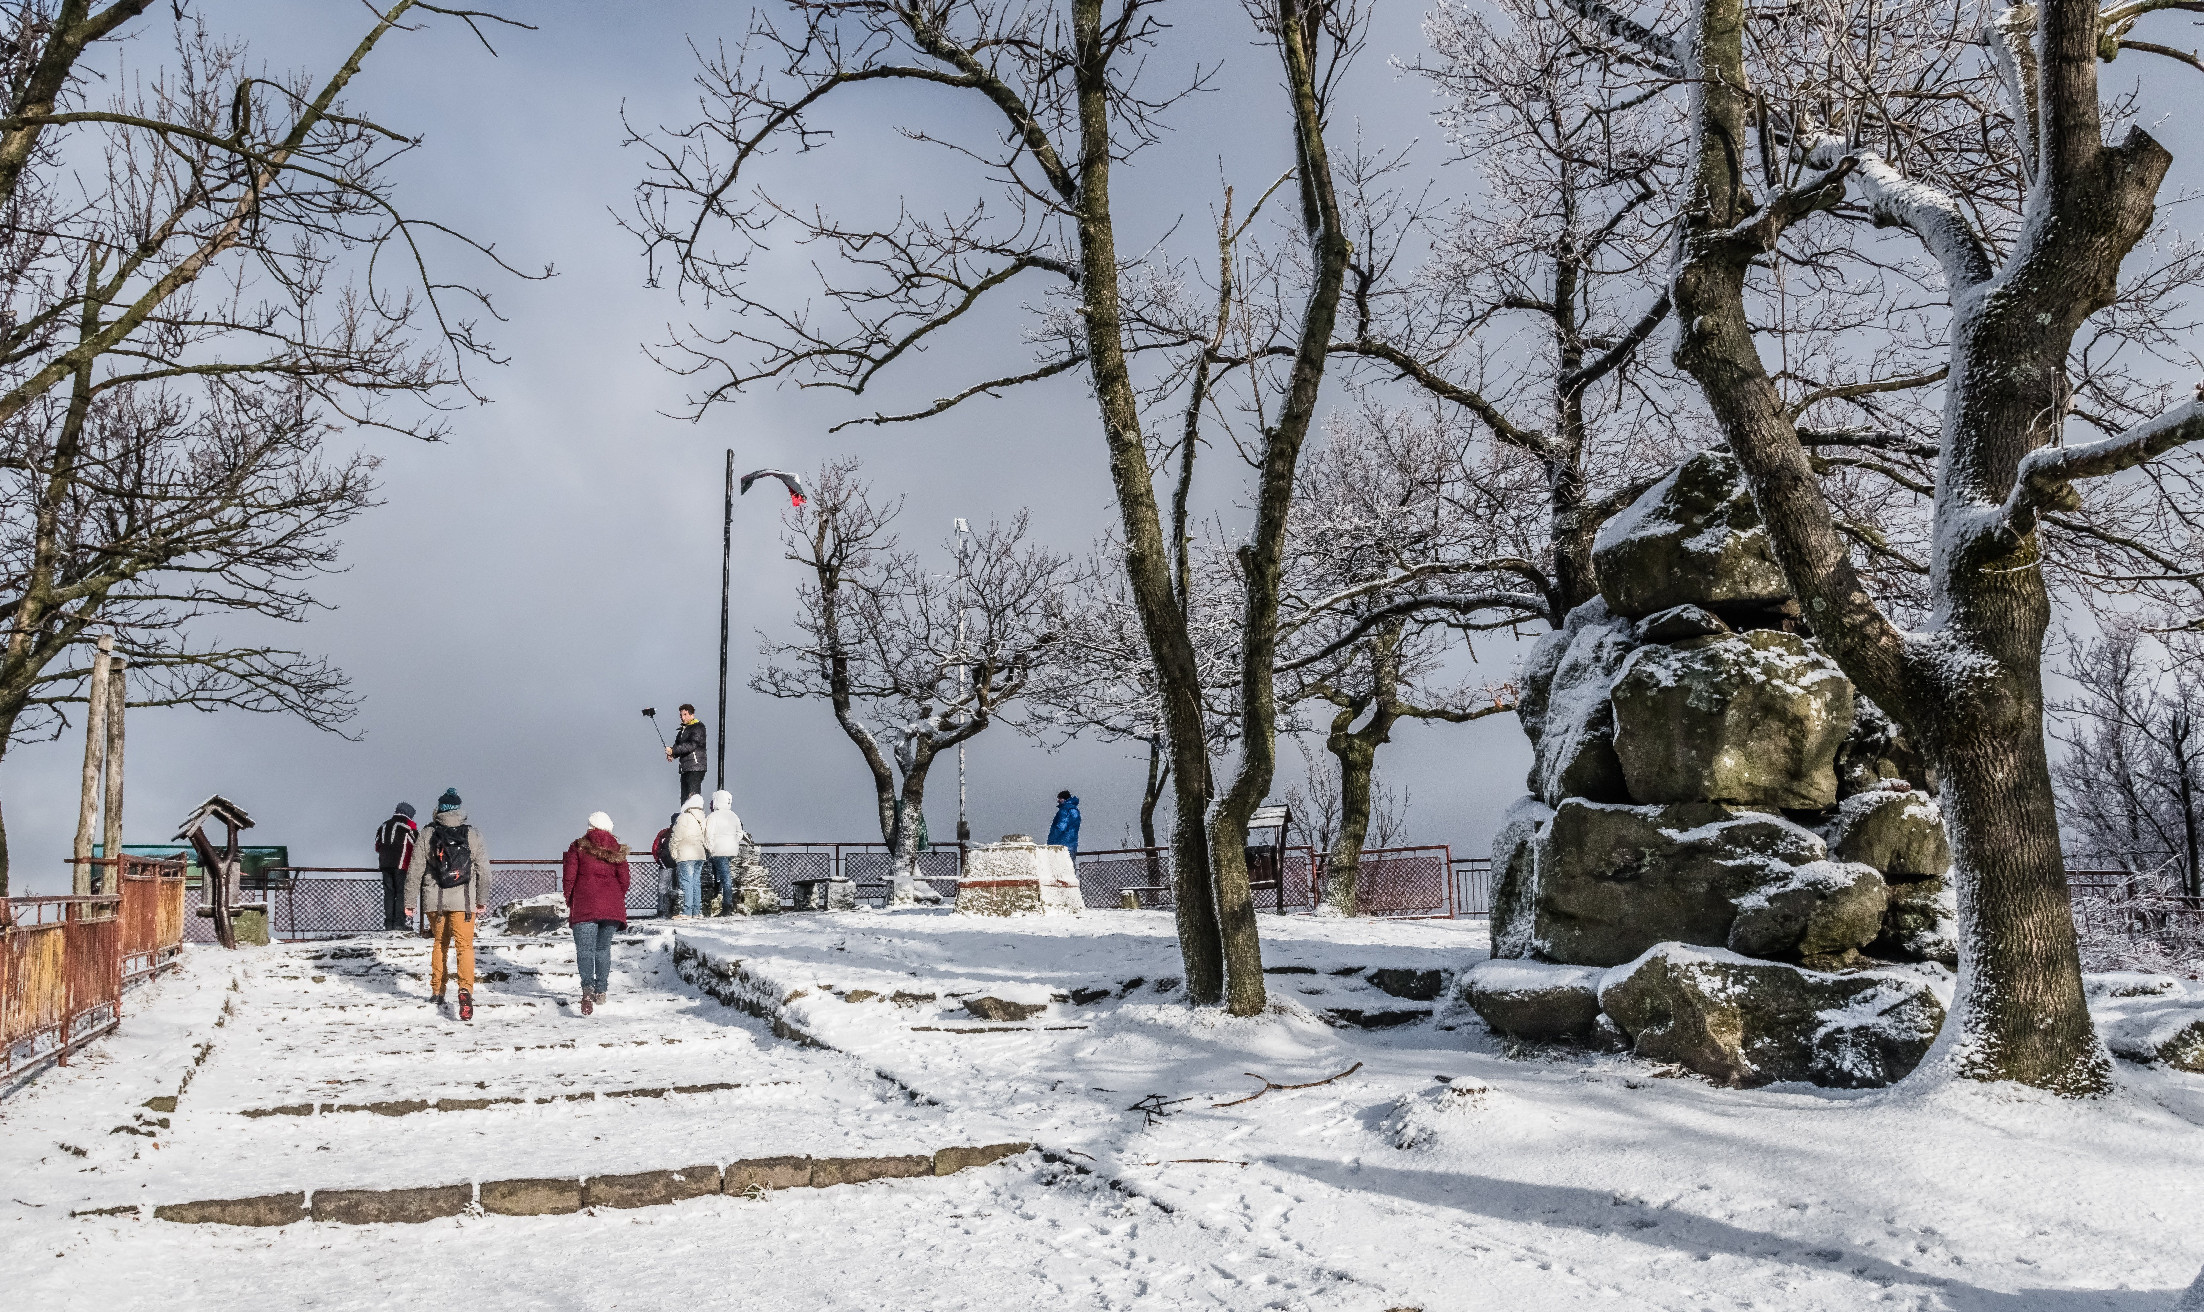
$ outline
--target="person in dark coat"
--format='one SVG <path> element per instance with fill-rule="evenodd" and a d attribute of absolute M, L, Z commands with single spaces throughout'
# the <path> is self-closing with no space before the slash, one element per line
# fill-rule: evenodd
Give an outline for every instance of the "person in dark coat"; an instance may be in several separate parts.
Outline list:
<path fill-rule="evenodd" d="M 404 897 L 406 873 L 418 834 L 414 808 L 409 802 L 399 802 L 393 813 L 377 830 L 374 843 L 378 866 L 383 884 L 385 930 L 405 929 Z"/>
<path fill-rule="evenodd" d="M 1058 808 L 1049 830 L 1047 840 L 1049 845 L 1061 845 L 1067 847 L 1073 856 L 1077 856 L 1078 838 L 1081 822 L 1079 800 L 1068 789 L 1058 793 Z"/>
<path fill-rule="evenodd" d="M 590 814 L 587 832 L 568 847 L 563 860 L 562 892 L 569 909 L 570 929 L 574 938 L 581 984 L 580 1012 L 587 1016 L 605 999 L 609 976 L 610 950 L 615 932 L 626 927 L 629 878 L 628 849 L 615 838 L 612 821 L 603 811 Z"/>
<path fill-rule="evenodd" d="M 708 728 L 696 717 L 693 705 L 684 704 L 679 707 L 680 724 L 671 746 L 666 748 L 668 759 L 676 764 L 680 779 L 679 804 L 700 793 L 706 768 Z"/>

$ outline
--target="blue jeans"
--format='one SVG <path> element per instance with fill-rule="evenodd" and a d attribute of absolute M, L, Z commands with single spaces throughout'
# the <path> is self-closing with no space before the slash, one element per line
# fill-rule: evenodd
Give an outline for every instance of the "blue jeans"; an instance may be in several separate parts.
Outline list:
<path fill-rule="evenodd" d="M 736 876 L 732 857 L 714 856 L 708 858 L 711 874 L 711 881 L 716 884 L 721 893 L 721 912 L 722 916 L 733 915 L 736 902 Z"/>
<path fill-rule="evenodd" d="M 601 994 L 607 991 L 612 942 L 618 924 L 610 921 L 575 922 L 570 928 L 576 945 L 577 962 L 583 992 Z"/>
<path fill-rule="evenodd" d="M 680 896 L 680 914 L 691 916 L 700 916 L 702 908 L 700 882 L 704 861 L 678 861 L 676 865 L 676 874 Z"/>

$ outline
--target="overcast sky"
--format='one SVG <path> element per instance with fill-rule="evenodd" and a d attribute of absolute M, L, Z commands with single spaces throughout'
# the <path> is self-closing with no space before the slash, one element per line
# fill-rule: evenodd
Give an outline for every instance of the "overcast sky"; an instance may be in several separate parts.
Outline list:
<path fill-rule="evenodd" d="M 497 34 L 494 58 L 447 20 L 379 47 L 350 96 L 362 112 L 426 138 L 400 171 L 402 203 L 489 241 L 520 266 L 557 265 L 550 282 L 499 280 L 455 257 L 448 272 L 486 279 L 509 321 L 494 334 L 512 363 L 479 376 L 492 404 L 458 414 L 447 444 L 367 440 L 382 460 L 385 503 L 345 531 L 347 571 L 318 589 L 331 608 L 284 638 L 347 669 L 364 701 L 353 742 L 275 717 L 151 710 L 130 720 L 127 842 L 162 841 L 197 800 L 219 790 L 256 815 L 255 840 L 287 843 L 299 865 L 370 864 L 370 832 L 401 798 L 424 810 L 445 786 L 457 786 L 497 856 L 554 855 L 602 808 L 631 842 L 646 842 L 674 805 L 675 781 L 639 708 L 693 701 L 712 719 L 716 676 L 722 451 L 733 446 L 738 466 L 813 469 L 828 455 L 858 454 L 880 486 L 906 494 L 905 542 L 935 549 L 956 516 L 982 521 L 1031 507 L 1039 537 L 1080 553 L 1114 518 L 1099 428 L 1083 377 L 1071 376 L 921 425 L 825 431 L 856 412 L 938 397 L 945 384 L 1020 368 L 1014 314 L 980 322 L 872 399 L 760 390 L 693 423 L 679 418 L 685 387 L 643 354 L 694 309 L 648 286 L 637 242 L 615 225 L 645 164 L 621 128 L 693 120 L 692 46 L 739 35 L 744 3 L 519 0 L 511 11 L 540 30 Z M 800 573 L 779 556 L 777 498 L 753 492 L 736 513 L 730 785 L 748 827 L 765 840 L 875 838 L 868 775 L 822 703 L 777 703 L 744 690 L 760 629 L 784 628 Z M 1120 249 L 1159 239 L 1180 215 L 1205 224 L 1221 178 L 1259 192 L 1290 160 L 1273 61 L 1230 0 L 1184 0 L 1153 69 L 1223 63 L 1218 89 L 1177 119 L 1185 126 L 1119 176 Z M 979 838 L 1045 829 L 1058 787 L 1082 794 L 1088 849 L 1133 842 L 1145 754 L 1132 747 L 1076 745 L 1053 754 L 999 725 L 970 747 L 972 827 Z M 1411 839 L 1484 853 L 1499 813 L 1520 792 L 1529 752 L 1512 717 L 1398 730 L 1378 769 L 1411 792 Z M 916 92 L 850 99 L 830 167 L 785 169 L 785 198 L 856 210 L 942 185 L 944 157 L 879 130 Z M 1471 186 L 1466 168 L 1442 168 L 1428 86 L 1388 65 L 1420 54 L 1422 3 L 1379 0 L 1372 38 L 1340 107 L 1372 146 L 1415 142 L 1442 195 Z M 81 738 L 13 750 L 0 770 L 18 889 L 59 887 L 73 826 Z M 248 34 L 270 65 L 328 71 L 365 29 L 356 0 L 198 0 L 216 30 Z M 954 763 L 943 763 L 929 786 L 932 833 L 955 832 Z M 1516 656 L 1503 642 L 1481 654 L 1502 675 Z M 2156 125 L 2178 155 L 2194 126 Z M 1300 773 L 1286 750 L 1279 791 Z"/>
<path fill-rule="evenodd" d="M 629 841 L 647 841 L 672 808 L 676 783 L 639 708 L 695 701 L 711 720 L 716 680 L 722 451 L 733 446 L 739 466 L 814 469 L 827 455 L 858 454 L 880 486 L 906 493 L 905 542 L 934 549 L 959 515 L 979 521 L 1031 507 L 1038 536 L 1080 553 L 1114 517 L 1099 427 L 1083 380 L 1066 379 L 919 426 L 824 431 L 857 411 L 846 399 L 760 390 L 694 424 L 678 418 L 685 389 L 642 352 L 690 311 L 646 280 L 637 242 L 615 226 L 644 164 L 621 130 L 694 117 L 692 42 L 736 36 L 743 4 L 529 0 L 514 9 L 540 30 L 496 35 L 494 59 L 448 21 L 380 46 L 350 96 L 363 112 L 426 138 L 400 175 L 406 205 L 489 240 L 521 266 L 557 265 L 548 283 L 488 279 L 509 322 L 495 331 L 512 364 L 480 375 L 493 404 L 457 415 L 450 442 L 430 447 L 374 438 L 387 501 L 345 531 L 347 570 L 318 589 L 332 608 L 283 639 L 341 664 L 364 699 L 355 743 L 275 717 L 163 710 L 130 721 L 126 842 L 163 841 L 198 799 L 220 790 L 255 814 L 254 840 L 288 843 L 298 864 L 371 864 L 370 833 L 401 798 L 424 810 L 446 785 L 458 787 L 497 855 L 554 855 L 594 809 L 610 811 Z M 799 574 L 777 549 L 779 501 L 758 491 L 737 506 L 729 781 L 747 825 L 763 839 L 876 838 L 867 772 L 822 703 L 779 703 L 743 690 L 760 629 L 785 626 Z M 1183 3 L 1158 67 L 1225 62 L 1225 77 L 1182 132 L 1138 160 L 1119 186 L 1127 249 L 1156 237 L 1181 213 L 1204 220 L 1223 169 L 1245 191 L 1274 179 L 1288 158 L 1270 52 L 1252 45 L 1237 4 Z M 1078 744 L 1053 754 L 999 725 L 969 748 L 974 834 L 1044 831 L 1060 786 L 1084 798 L 1086 847 L 1116 846 L 1135 833 L 1144 752 Z M 1402 730 L 1380 762 L 1412 791 L 1415 839 L 1482 851 L 1498 810 L 1519 790 L 1528 752 L 1512 719 Z M 57 888 L 74 823 L 81 737 L 13 750 L 0 769 L 17 888 Z M 199 1 L 216 30 L 247 33 L 270 64 L 327 70 L 365 29 L 351 0 Z M 1384 4 L 1353 103 L 1373 141 L 1433 140 L 1427 88 L 1385 66 L 1419 47 L 1420 7 Z M 851 207 L 926 188 L 941 158 L 890 138 L 866 143 L 864 115 L 850 115 L 832 168 L 801 176 L 797 198 Z M 933 398 L 937 384 L 1022 358 L 1006 320 L 926 362 L 872 405 Z M 931 832 L 953 835 L 957 792 L 948 762 L 929 782 Z M 1290 751 L 1281 790 L 1301 768 Z"/>

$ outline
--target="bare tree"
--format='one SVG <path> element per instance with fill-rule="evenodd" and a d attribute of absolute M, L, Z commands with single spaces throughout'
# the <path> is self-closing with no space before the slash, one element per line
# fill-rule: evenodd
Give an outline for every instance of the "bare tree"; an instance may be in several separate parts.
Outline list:
<path fill-rule="evenodd" d="M 1241 845 L 1247 819 L 1269 785 L 1273 767 L 1271 666 L 1279 563 L 1295 465 L 1316 405 L 1350 251 L 1331 177 L 1324 131 L 1337 73 L 1358 43 L 1360 6 L 1345 0 L 1273 0 L 1250 8 L 1282 62 L 1307 253 L 1306 298 L 1286 341 L 1260 357 L 1281 371 L 1276 403 L 1258 424 L 1261 451 L 1248 563 L 1241 703 L 1248 727 L 1240 770 L 1214 812 L 1201 678 L 1162 523 L 1135 357 L 1149 350 L 1220 364 L 1212 330 L 1153 332 L 1127 306 L 1141 297 L 1140 260 L 1121 260 L 1111 186 L 1114 168 L 1156 138 L 1170 110 L 1203 76 L 1157 92 L 1145 58 L 1165 37 L 1158 0 L 931 0 L 786 0 L 781 21 L 756 12 L 735 53 L 708 57 L 702 75 L 707 119 L 661 136 L 634 138 L 652 153 L 635 227 L 684 291 L 739 312 L 728 322 L 694 330 L 670 347 L 668 362 L 699 379 L 698 406 L 710 406 L 742 387 L 782 378 L 859 393 L 1001 290 L 1045 277 L 1056 297 L 1036 334 L 1043 356 L 1031 370 L 972 382 L 915 413 L 871 416 L 884 423 L 939 414 L 974 397 L 1081 369 L 1091 380 L 1116 490 L 1129 584 L 1158 676 L 1174 781 L 1179 930 L 1190 1000 L 1251 1015 L 1265 1004 L 1259 940 Z M 979 173 L 978 195 L 936 220 L 902 209 L 886 224 L 847 222 L 775 200 L 759 188 L 762 162 L 775 147 L 822 147 L 821 105 L 880 81 L 952 91 L 996 125 L 991 133 L 952 113 L 906 134 L 946 146 Z M 758 301 L 744 289 L 748 264 L 767 237 L 784 230 L 820 251 L 830 313 Z"/>
<path fill-rule="evenodd" d="M 1008 524 L 995 523 L 950 548 L 960 557 L 954 572 L 928 571 L 914 553 L 902 551 L 891 527 L 901 505 L 876 507 L 853 459 L 828 463 L 807 505 L 787 512 L 784 537 L 789 559 L 810 569 L 813 576 L 799 589 L 798 642 L 762 644 L 769 665 L 750 681 L 753 689 L 780 698 L 825 698 L 872 774 L 881 829 L 894 857 L 893 901 L 934 900 L 916 872 L 926 779 L 936 757 L 983 732 L 1017 700 L 1051 658 L 1057 636 L 1050 624 L 1050 602 L 1069 579 L 1069 559 L 1027 541 L 1028 523 L 1023 511 Z"/>
<path fill-rule="evenodd" d="M 1285 589 L 1285 701 L 1330 708 L 1325 748 L 1336 759 L 1337 825 L 1326 847 L 1323 905 L 1338 914 L 1355 915 L 1361 853 L 1373 818 L 1373 777 L 1377 752 L 1402 719 L 1462 723 L 1514 710 L 1513 689 L 1445 680 L 1446 660 L 1468 650 L 1459 640 L 1480 629 L 1517 625 L 1525 613 L 1500 606 L 1409 608 L 1419 600 L 1459 597 L 1445 590 L 1451 577 L 1512 558 L 1528 569 L 1545 527 L 1523 512 L 1539 502 L 1528 463 L 1480 444 L 1446 419 L 1367 403 L 1360 411 L 1334 417 L 1324 445 L 1310 456 L 1297 487 Z M 1477 463 L 1498 453 L 1507 467 L 1494 471 Z"/>
<path fill-rule="evenodd" d="M 108 629 L 140 678 L 134 704 L 283 710 L 335 729 L 352 713 L 342 673 L 297 651 L 206 642 L 193 621 L 230 612 L 297 621 L 312 607 L 311 578 L 334 563 L 334 531 L 373 501 L 372 458 L 322 449 L 332 430 L 358 426 L 435 439 L 444 407 L 471 396 L 465 362 L 495 358 L 451 303 L 486 299 L 429 274 L 424 240 L 445 237 L 488 254 L 440 225 L 408 217 L 394 202 L 389 167 L 414 141 L 347 110 L 341 98 L 377 47 L 412 18 L 458 12 L 405 0 L 370 9 L 369 30 L 333 74 L 269 77 L 251 70 L 243 43 L 216 37 L 177 6 L 170 52 L 101 100 L 88 79 L 121 40 L 156 37 L 134 21 L 148 6 L 124 0 L 97 11 L 80 0 L 29 0 L 0 15 L 0 91 L 9 112 L 0 125 L 0 570 L 0 611 L 9 626 L 0 659 L 0 747 L 60 729 L 60 706 L 81 697 L 86 668 L 65 658 Z M 504 19 L 458 14 L 471 29 Z"/>
<path fill-rule="evenodd" d="M 2077 338 L 2090 317 L 2115 305 L 2121 262 L 2151 228 L 2154 197 L 2171 157 L 2139 128 L 2107 147 L 2096 70 L 2102 37 L 2125 29 L 2085 0 L 2058 0 L 2001 11 L 1990 33 L 2011 74 L 2009 112 L 1954 97 L 1918 114 L 1900 114 L 1915 91 L 1886 79 L 1949 22 L 1942 10 L 1895 16 L 1836 3 L 1793 11 L 1750 11 L 1737 0 L 1690 0 L 1682 37 L 1671 41 L 1588 0 L 1576 1 L 1651 58 L 1679 65 L 1689 82 L 1690 155 L 1673 280 L 1677 363 L 1694 377 L 1747 478 L 1774 547 L 1818 637 L 1858 687 L 1911 731 L 1937 771 L 1954 850 L 1963 943 L 1959 993 L 1943 1037 L 1944 1069 L 1966 1078 L 2014 1080 L 2073 1095 L 2103 1090 L 2110 1076 L 2083 997 L 2043 730 L 2042 651 L 2052 609 L 2039 535 L 2046 519 L 2080 505 L 2075 483 L 2136 468 L 2204 435 L 2204 402 L 2190 402 L 2098 441 L 2065 442 Z M 1848 209 L 1911 234 L 1935 261 L 1949 290 L 1948 361 L 1937 442 L 1925 614 L 1911 632 L 1872 596 L 1803 440 L 1801 411 L 1786 402 L 1768 368 L 1750 303 L 1764 271 L 1782 259 L 1785 233 Z M 2008 233 L 1985 230 L 1962 195 L 1936 185 L 1950 159 L 1908 149 L 1923 118 L 1971 122 L 1973 140 L 1994 140 L 2008 122 L 2025 186 L 2024 221 Z M 1818 62 L 1810 77 L 1783 78 L 1801 52 Z"/>
<path fill-rule="evenodd" d="M 1019 724 L 1023 730 L 1054 747 L 1077 737 L 1104 742 L 1140 742 L 1148 751 L 1139 822 L 1143 847 L 1157 849 L 1156 816 L 1169 792 L 1172 760 L 1165 729 L 1160 681 L 1132 599 L 1119 544 L 1107 539 L 1083 563 L 1054 604 L 1059 641 L 1051 663 L 1038 673 Z M 1239 617 L 1227 587 L 1236 581 L 1220 570 L 1188 566 L 1182 593 L 1190 599 L 1189 634 L 1201 674 L 1210 755 L 1222 754 L 1237 732 L 1235 697 Z"/>
<path fill-rule="evenodd" d="M 2072 848 L 2115 859 L 2131 871 L 2176 869 L 2184 896 L 2199 897 L 2199 847 L 2204 825 L 2204 728 L 2195 720 L 2195 708 L 2204 697 L 2192 670 L 2173 667 L 2163 654 L 2156 661 L 2138 625 L 2113 625 L 2100 639 L 2073 642 L 2063 673 L 2077 688 L 2075 696 L 2051 704 L 2051 735 L 2065 749 L 2051 767 L 2063 826 Z"/>

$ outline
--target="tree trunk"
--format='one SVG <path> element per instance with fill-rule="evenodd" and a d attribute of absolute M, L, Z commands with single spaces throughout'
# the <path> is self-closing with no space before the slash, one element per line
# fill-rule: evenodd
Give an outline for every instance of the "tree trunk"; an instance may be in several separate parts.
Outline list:
<path fill-rule="evenodd" d="M 1327 853 L 1324 898 L 1327 909 L 1345 917 L 1358 914 L 1359 865 L 1370 819 L 1372 778 L 1376 745 L 1358 734 L 1333 732 L 1326 745 L 1340 763 L 1340 828 Z"/>
<path fill-rule="evenodd" d="M 1146 882 L 1151 887 L 1161 887 L 1163 876 L 1154 824 L 1156 810 L 1168 780 L 1170 768 L 1164 753 L 1164 744 L 1160 738 L 1152 737 L 1148 740 L 1149 752 L 1148 774 L 1140 813 L 1140 830 L 1146 868 Z"/>
<path fill-rule="evenodd" d="M 1680 332 L 1675 358 L 1698 382 L 1747 479 L 1777 556 L 1823 645 L 1854 683 L 1918 737 L 1941 782 L 1962 925 L 1959 989 L 1939 1047 L 1951 1072 L 1977 1080 L 2014 1080 L 2068 1095 L 2093 1094 L 2109 1087 L 2110 1063 L 2096 1040 L 2083 993 L 2042 726 L 2041 658 L 2051 610 L 2032 519 L 2007 518 L 2024 456 L 2057 439 L 2068 401 L 2065 362 L 2081 321 L 2111 301 L 2120 260 L 2147 228 L 2156 187 L 2170 158 L 2139 131 L 2116 149 L 2102 145 L 2094 79 L 2096 9 L 2078 0 L 2047 0 L 2041 12 L 2043 164 L 2029 199 L 2031 219 L 2000 271 L 1972 233 L 1955 232 L 1918 189 L 1888 203 L 1940 258 L 1953 285 L 1952 355 L 1935 501 L 1936 552 L 1930 582 L 1935 632 L 1902 634 L 1866 594 L 1782 400 L 1761 362 L 1742 294 L 1747 264 L 1767 253 L 1786 224 L 1841 198 L 1845 175 L 1762 204 L 1747 193 L 1735 144 L 1745 140 L 1752 100 L 1742 62 L 1742 0 L 1701 0 L 1692 36 L 1693 186 L 1673 281 Z"/>
<path fill-rule="evenodd" d="M 1175 784 L 1174 853 L 1178 931 L 1190 1002 L 1213 1006 L 1224 997 L 1224 953 L 1204 825 L 1211 785 L 1198 670 L 1183 612 L 1176 599 L 1135 386 L 1124 349 L 1123 322 L 1110 195 L 1113 144 L 1112 95 L 1100 0 L 1074 0 L 1072 15 L 1080 151 L 1076 208 L 1082 298 L 1089 358 L 1124 535 L 1128 582 L 1155 663 Z"/>
<path fill-rule="evenodd" d="M 933 890 L 928 884 L 924 893 L 919 891 L 918 844 L 923 814 L 923 796 L 934 753 L 920 748 L 903 776 L 898 810 L 891 838 L 891 860 L 889 906 L 938 901 L 938 896 L 925 896 Z"/>
<path fill-rule="evenodd" d="M 113 637 L 100 637 L 91 673 L 87 698 L 86 739 L 80 783 L 80 810 L 73 848 L 72 885 L 74 894 L 81 896 L 93 893 L 98 882 L 92 860 L 93 837 L 102 794 L 101 781 L 107 734 L 105 725 L 109 700 L 108 684 Z"/>

